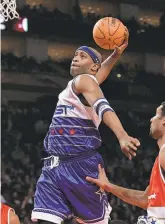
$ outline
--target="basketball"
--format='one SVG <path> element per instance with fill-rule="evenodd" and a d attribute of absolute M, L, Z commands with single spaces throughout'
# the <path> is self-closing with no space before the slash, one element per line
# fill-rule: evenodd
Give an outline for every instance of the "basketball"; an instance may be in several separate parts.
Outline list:
<path fill-rule="evenodd" d="M 94 25 L 93 32 L 93 37 L 97 45 L 102 48 L 108 50 L 114 49 L 117 45 L 118 46 L 122 45 L 123 42 L 125 37 L 124 32 L 125 34 L 125 27 L 121 21 L 119 19 L 111 17 L 106 17 L 101 19 Z"/>

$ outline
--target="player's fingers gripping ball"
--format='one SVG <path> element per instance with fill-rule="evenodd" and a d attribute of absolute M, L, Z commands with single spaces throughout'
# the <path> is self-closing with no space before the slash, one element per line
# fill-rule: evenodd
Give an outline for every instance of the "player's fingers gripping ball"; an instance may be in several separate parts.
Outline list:
<path fill-rule="evenodd" d="M 107 17 L 100 19 L 95 25 L 93 29 L 93 37 L 97 45 L 104 49 L 109 50 L 111 50 L 118 46 L 122 45 L 124 41 L 125 37 L 125 32 L 126 28 L 120 20 L 116 18 L 110 17 Z"/>

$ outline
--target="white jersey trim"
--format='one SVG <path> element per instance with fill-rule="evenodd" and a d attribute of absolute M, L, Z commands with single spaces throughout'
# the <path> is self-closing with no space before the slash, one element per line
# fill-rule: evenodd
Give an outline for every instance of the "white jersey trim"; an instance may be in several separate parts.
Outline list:
<path fill-rule="evenodd" d="M 54 135 L 54 136 L 58 137 L 56 136 L 61 137 L 69 137 L 67 136 L 72 137 L 77 137 L 88 138 L 89 137 L 94 138 L 100 141 L 101 143 L 102 140 L 97 138 L 97 137 L 93 136 L 89 136 L 75 135 L 71 136 L 73 135 Z"/>
<path fill-rule="evenodd" d="M 76 147 L 85 146 L 87 145 L 80 145 L 68 144 L 55 144 L 55 146 L 75 146 Z M 50 143 L 49 145 L 51 145 Z M 88 147 L 89 149 L 89 146 Z"/>
<path fill-rule="evenodd" d="M 94 129 L 99 130 L 95 127 L 84 127 L 80 126 L 68 125 L 53 125 L 49 128 L 60 127 L 72 127 L 77 128 L 90 129 Z"/>
<path fill-rule="evenodd" d="M 8 213 L 8 224 L 10 224 L 10 211 L 13 211 L 15 215 L 15 210 L 11 208 L 9 208 Z"/>
<path fill-rule="evenodd" d="M 32 212 L 32 214 L 35 212 L 41 212 L 37 210 L 42 210 L 43 213 L 46 213 L 43 211 L 47 211 L 46 214 L 49 214 L 53 212 L 54 212 L 64 217 L 65 220 L 66 217 L 67 219 L 67 216 L 62 213 L 55 210 L 44 208 L 34 208 Z M 64 219 L 60 217 L 61 216 L 56 215 L 61 218 L 62 219 Z M 49 211 L 50 213 L 48 213 Z"/>
<path fill-rule="evenodd" d="M 58 216 L 55 215 L 42 212 L 38 212 L 32 211 L 32 213 L 31 220 L 34 221 L 38 220 L 38 219 L 51 222 L 55 223 L 60 224 L 62 223 L 63 219 Z"/>

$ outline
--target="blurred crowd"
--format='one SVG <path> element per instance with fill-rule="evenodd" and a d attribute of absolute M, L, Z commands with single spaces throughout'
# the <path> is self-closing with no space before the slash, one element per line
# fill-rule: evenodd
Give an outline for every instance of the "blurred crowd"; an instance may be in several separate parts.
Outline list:
<path fill-rule="evenodd" d="M 1 56 L 1 60 L 2 70 L 5 71 L 12 72 L 33 73 L 37 73 L 42 72 L 53 73 L 55 76 L 56 71 L 53 65 L 54 65 L 53 61 L 49 60 L 38 63 L 35 58 L 31 57 L 29 58 L 25 56 L 18 58 L 20 57 L 17 57 L 11 53 L 7 53 L 9 54 L 2 54 Z"/>
<path fill-rule="evenodd" d="M 32 57 L 28 57 L 24 56 L 22 57 L 18 57 L 12 54 L 13 53 L 10 53 L 6 54 L 1 54 L 1 61 L 2 71 L 14 72 L 31 73 L 38 73 L 45 72 L 51 74 L 56 75 L 57 72 L 55 64 L 56 65 L 60 66 L 67 71 L 68 75 L 69 75 L 71 60 L 65 60 L 58 62 L 54 62 L 50 59 L 47 60 L 40 63 L 34 58 Z M 137 83 L 139 79 L 143 79 L 144 73 L 146 77 L 147 75 L 151 77 L 156 76 L 162 76 L 162 74 L 156 74 L 148 73 L 141 67 L 136 64 L 133 66 L 131 66 L 127 63 L 123 64 L 119 63 L 115 65 L 111 73 L 111 77 L 119 81 L 135 82 Z"/>
<path fill-rule="evenodd" d="M 3 200 L 8 203 L 13 206 L 24 224 L 30 224 L 30 215 L 33 205 L 33 197 L 35 184 L 38 177 L 40 173 L 40 162 L 42 150 L 42 137 L 38 139 L 37 130 L 39 134 L 45 126 L 43 118 L 41 123 L 41 115 L 40 110 L 34 106 L 27 106 L 23 105 L 15 106 L 9 105 L 5 103 L 1 108 L 2 112 L 2 142 L 1 140 L 2 154 L 1 158 L 2 160 L 2 174 L 1 179 Z"/>
<path fill-rule="evenodd" d="M 92 41 L 92 31 L 93 27 L 97 20 L 106 16 L 114 16 L 110 14 L 101 16 L 97 14 L 90 12 L 84 15 L 81 10 L 81 9 L 78 3 L 73 6 L 72 14 L 63 13 L 57 8 L 52 11 L 50 11 L 42 5 L 30 7 L 29 5 L 25 5 L 23 9 L 19 10 L 20 17 L 27 17 L 28 19 L 29 28 L 28 33 L 37 35 L 43 38 L 52 40 L 56 40 L 56 38 L 67 38 L 67 41 L 72 40 L 79 42 L 87 43 Z M 131 50 L 140 51 L 156 52 L 160 52 L 165 51 L 165 14 L 164 12 L 160 18 L 160 25 L 156 27 L 151 25 L 147 23 L 141 24 L 133 17 L 126 21 L 122 20 L 129 30 L 130 34 L 130 40 L 129 47 Z M 12 30 L 9 24 L 8 29 Z M 7 23 L 12 24 L 12 20 Z M 120 16 L 117 17 L 120 19 Z"/>
<path fill-rule="evenodd" d="M 33 207 L 33 199 L 36 181 L 41 171 L 42 164 L 41 159 L 44 155 L 43 146 L 43 139 L 48 127 L 53 111 L 53 106 L 55 109 L 55 101 L 52 108 L 40 102 L 36 103 L 10 103 L 4 102 L 2 105 L 2 139 L 1 144 L 2 150 L 2 178 L 1 182 L 2 192 L 2 200 L 14 207 L 20 218 L 22 223 L 26 224 L 30 224 L 30 214 Z M 105 126 L 101 126 L 101 132 L 104 144 L 99 150 L 103 157 L 104 158 L 110 180 L 117 184 L 127 187 L 144 190 L 148 183 L 151 168 L 157 152 L 156 148 L 151 140 L 148 136 L 148 132 L 147 128 L 149 123 L 149 115 L 144 115 L 144 116 L 130 112 L 121 113 L 120 111 L 119 115 L 127 130 L 134 133 L 141 141 L 142 146 L 139 151 L 136 159 L 130 161 L 124 156 L 120 150 L 118 142 L 111 132 L 107 130 Z M 113 208 L 112 219 L 123 219 L 129 221 L 129 223 L 136 223 L 137 217 L 146 212 L 142 210 L 124 203 L 110 194 L 109 196 L 109 200 Z"/>

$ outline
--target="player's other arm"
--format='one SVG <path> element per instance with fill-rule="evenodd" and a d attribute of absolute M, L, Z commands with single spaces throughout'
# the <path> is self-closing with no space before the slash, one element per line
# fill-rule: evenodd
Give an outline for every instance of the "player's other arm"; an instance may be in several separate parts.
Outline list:
<path fill-rule="evenodd" d="M 118 139 L 122 150 L 129 159 L 136 155 L 135 151 L 140 144 L 138 140 L 134 138 L 130 137 L 124 129 L 118 117 L 105 98 L 100 88 L 96 82 L 91 78 L 89 76 L 81 75 L 77 77 L 74 83 L 74 89 L 77 94 L 83 94 L 83 95 L 89 104 L 90 105 L 95 108 L 95 110 L 98 115 L 113 132 L 114 132 Z"/>
<path fill-rule="evenodd" d="M 165 144 L 160 151 L 159 156 L 160 164 L 161 168 L 165 171 Z"/>
<path fill-rule="evenodd" d="M 120 57 L 125 49 L 128 45 L 129 32 L 128 31 L 126 27 L 125 38 L 124 42 L 120 47 L 116 47 L 116 48 L 112 54 L 102 63 L 100 68 L 96 75 L 96 77 L 99 83 L 100 84 L 105 81 L 108 76 L 110 73 L 114 65 Z"/>
<path fill-rule="evenodd" d="M 141 208 L 146 209 L 148 204 L 149 187 L 147 187 L 145 191 L 140 191 L 132 189 L 124 188 L 111 183 L 109 181 L 105 173 L 104 168 L 102 168 L 99 164 L 98 169 L 99 172 L 98 179 L 95 179 L 91 177 L 86 177 L 86 178 L 88 181 L 96 184 L 102 189 L 113 194 L 127 203 L 133 205 L 137 206 Z"/>
<path fill-rule="evenodd" d="M 20 222 L 18 217 L 11 209 L 9 217 L 10 222 L 8 223 L 13 224 L 20 224 Z"/>
<path fill-rule="evenodd" d="M 96 101 L 100 99 L 104 99 L 104 96 L 100 88 L 96 82 L 88 76 L 86 76 L 82 75 L 78 77 L 75 82 L 75 88 L 77 93 L 80 94 L 80 93 L 83 94 L 83 95 L 91 107 L 93 106 Z M 105 123 L 108 127 L 112 129 L 112 130 L 116 135 L 118 139 L 123 138 L 121 137 L 127 134 L 122 125 L 115 112 L 109 110 L 103 114 L 103 119 Z M 88 82 L 88 86 L 87 84 Z"/>

